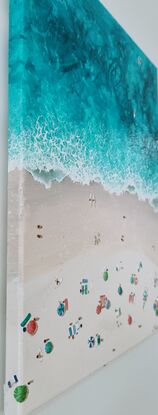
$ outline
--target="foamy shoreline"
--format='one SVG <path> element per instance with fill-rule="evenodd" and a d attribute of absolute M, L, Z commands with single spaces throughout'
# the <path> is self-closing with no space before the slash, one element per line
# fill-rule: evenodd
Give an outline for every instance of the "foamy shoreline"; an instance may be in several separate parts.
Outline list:
<path fill-rule="evenodd" d="M 46 189 L 50 189 L 55 181 L 56 182 L 59 183 L 66 179 L 70 180 L 74 184 L 79 184 L 88 186 L 94 183 L 102 186 L 103 190 L 108 193 L 113 195 L 120 196 L 126 193 L 136 196 L 139 200 L 144 202 L 148 202 L 151 207 L 153 208 L 156 213 L 158 213 L 158 192 L 151 192 L 143 190 L 143 182 L 140 186 L 140 183 L 136 185 L 137 179 L 136 177 L 131 180 L 131 178 L 126 180 L 124 183 L 119 186 L 111 183 L 106 183 L 102 182 L 99 178 L 95 177 L 87 177 L 82 180 L 72 172 L 71 172 L 70 176 L 65 170 L 58 169 L 54 170 L 32 170 L 28 168 L 23 167 L 23 163 L 19 161 L 20 162 L 14 161 L 9 161 L 8 170 L 9 174 L 12 172 L 17 171 L 21 172 L 24 170 L 32 175 L 34 180 L 45 186 Z"/>

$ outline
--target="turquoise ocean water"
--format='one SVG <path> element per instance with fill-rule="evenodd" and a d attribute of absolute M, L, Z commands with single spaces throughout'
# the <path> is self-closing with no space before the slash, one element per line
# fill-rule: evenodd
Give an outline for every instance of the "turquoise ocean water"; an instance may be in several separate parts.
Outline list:
<path fill-rule="evenodd" d="M 148 199 L 155 209 L 158 209 L 158 111 L 157 70 L 154 66 L 105 9 L 98 0 L 10 0 L 10 33 L 9 88 L 9 169 L 24 167 L 33 174 L 35 178 L 48 184 L 53 180 L 61 180 L 67 175 L 74 181 L 88 183 L 92 180 L 102 183 L 105 189 L 111 192 L 121 193 L 127 190 L 137 193 L 140 199 Z"/>

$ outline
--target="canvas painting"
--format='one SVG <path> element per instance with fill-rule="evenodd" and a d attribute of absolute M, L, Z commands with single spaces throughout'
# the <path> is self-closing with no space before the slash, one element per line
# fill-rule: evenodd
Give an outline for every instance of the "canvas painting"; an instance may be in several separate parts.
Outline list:
<path fill-rule="evenodd" d="M 9 163 L 8 186 L 8 269 L 7 292 L 7 360 L 5 394 L 5 415 L 26 415 L 98 369 L 106 365 L 158 330 L 158 110 L 157 69 L 98 0 L 10 0 L 9 79 L 9 132 L 8 153 Z"/>

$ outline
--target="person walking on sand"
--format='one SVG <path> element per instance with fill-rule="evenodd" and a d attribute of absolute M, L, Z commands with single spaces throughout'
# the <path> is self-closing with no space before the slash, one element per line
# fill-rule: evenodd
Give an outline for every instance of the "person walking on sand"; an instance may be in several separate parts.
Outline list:
<path fill-rule="evenodd" d="M 95 208 L 96 206 L 96 198 L 94 194 L 93 193 L 92 200 L 92 204 Z"/>
<path fill-rule="evenodd" d="M 97 235 L 98 245 L 101 241 L 101 237 L 99 231 Z"/>
<path fill-rule="evenodd" d="M 89 201 L 91 208 L 92 206 L 92 194 L 90 192 Z"/>
<path fill-rule="evenodd" d="M 99 245 L 99 244 L 101 241 L 100 233 L 98 231 L 97 235 L 94 235 L 94 243 L 95 245 Z"/>

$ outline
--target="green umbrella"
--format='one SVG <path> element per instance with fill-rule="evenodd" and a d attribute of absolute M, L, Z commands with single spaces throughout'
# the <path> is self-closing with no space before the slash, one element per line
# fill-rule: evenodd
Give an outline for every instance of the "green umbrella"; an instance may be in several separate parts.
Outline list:
<path fill-rule="evenodd" d="M 17 386 L 14 391 L 14 397 L 16 401 L 20 403 L 24 402 L 27 398 L 29 393 L 29 390 L 27 385 L 20 385 L 22 386 Z"/>
<path fill-rule="evenodd" d="M 118 294 L 121 295 L 123 294 L 123 290 L 121 286 L 121 284 L 118 289 Z"/>
<path fill-rule="evenodd" d="M 104 270 L 103 277 L 104 281 L 107 281 L 109 276 L 108 271 L 107 269 L 105 272 Z"/>
<path fill-rule="evenodd" d="M 134 284 L 134 276 L 132 275 L 130 279 L 131 284 Z"/>

